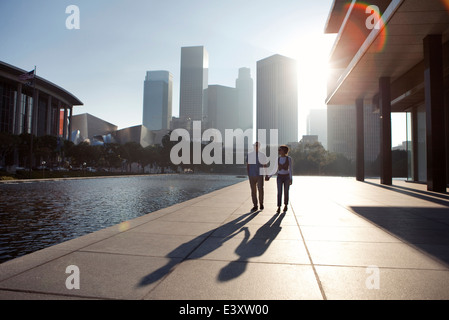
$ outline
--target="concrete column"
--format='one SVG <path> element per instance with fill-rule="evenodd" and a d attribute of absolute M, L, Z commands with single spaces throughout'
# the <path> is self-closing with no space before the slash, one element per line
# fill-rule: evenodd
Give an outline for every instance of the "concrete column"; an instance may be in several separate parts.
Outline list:
<path fill-rule="evenodd" d="M 67 125 L 68 113 L 67 106 L 64 106 L 64 110 L 63 127 L 63 132 L 62 136 L 64 140 L 67 140 Z"/>
<path fill-rule="evenodd" d="M 425 69 L 424 73 L 425 83 L 426 126 L 427 162 L 427 178 L 428 190 L 442 193 L 446 191 L 446 161 L 445 138 L 445 122 L 444 99 L 443 51 L 442 40 L 442 35 L 428 35 L 424 40 L 424 57 Z"/>
<path fill-rule="evenodd" d="M 20 130 L 22 118 L 22 83 L 18 83 L 17 88 L 17 94 L 15 116 L 15 123 L 14 134 L 18 135 L 21 134 L 21 130 Z"/>
<path fill-rule="evenodd" d="M 445 139 L 446 159 L 446 184 L 449 180 L 449 112 L 445 112 Z M 448 89 L 445 93 L 444 109 L 448 111 L 449 105 L 449 91 Z"/>
<path fill-rule="evenodd" d="M 32 116 L 31 127 L 32 125 L 31 131 L 33 135 L 37 137 L 38 130 L 38 126 L 39 106 L 39 97 L 40 93 L 38 89 L 36 89 L 34 90 L 33 99 L 33 105 Z"/>
<path fill-rule="evenodd" d="M 412 178 L 414 182 L 418 182 L 419 180 L 419 167 L 418 146 L 418 112 L 416 107 L 412 109 L 411 116 L 411 123 L 412 145 Z"/>
<path fill-rule="evenodd" d="M 364 103 L 363 99 L 357 99 L 356 102 L 356 177 L 357 181 L 363 182 L 365 179 L 365 150 L 364 143 L 365 145 L 364 124 Z"/>
<path fill-rule="evenodd" d="M 68 140 L 71 140 L 72 128 L 72 122 L 73 110 L 73 106 L 70 106 L 69 109 L 69 116 L 68 121 L 69 119 L 68 130 Z"/>
<path fill-rule="evenodd" d="M 61 103 L 62 102 L 58 101 L 57 114 L 56 132 L 56 136 L 60 137 L 60 115 Z"/>
<path fill-rule="evenodd" d="M 53 96 L 49 95 L 47 105 L 46 123 L 46 127 L 45 131 L 47 135 L 51 135 L 52 114 L 52 97 Z"/>
<path fill-rule="evenodd" d="M 388 185 L 392 185 L 392 167 L 391 124 L 391 96 L 390 77 L 383 77 L 379 79 L 379 103 L 381 119 L 381 137 L 380 141 L 381 145 L 380 151 L 381 157 L 380 176 L 381 174 L 381 184 Z"/>

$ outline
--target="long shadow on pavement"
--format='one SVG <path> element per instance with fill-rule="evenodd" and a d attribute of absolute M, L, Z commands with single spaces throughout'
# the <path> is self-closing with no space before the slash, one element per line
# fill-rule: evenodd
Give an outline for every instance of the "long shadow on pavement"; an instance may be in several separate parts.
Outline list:
<path fill-rule="evenodd" d="M 218 276 L 218 280 L 223 282 L 231 280 L 238 277 L 245 272 L 248 263 L 250 258 L 262 256 L 282 229 L 280 225 L 287 212 L 282 212 L 284 213 L 274 215 L 269 221 L 259 228 L 253 238 L 250 239 L 250 233 L 248 227 L 244 227 L 238 232 L 244 232 L 244 237 L 239 245 L 234 252 L 239 256 L 238 260 L 230 262 L 229 264 L 222 268 Z"/>
<path fill-rule="evenodd" d="M 226 230 L 227 234 L 225 235 L 217 241 L 213 241 L 214 244 L 201 251 L 201 256 L 204 256 L 222 246 L 227 241 L 236 236 L 241 228 L 255 217 L 260 212 L 256 211 L 257 212 L 251 212 L 244 214 L 237 218 L 215 229 L 198 236 L 190 241 L 179 246 L 167 255 L 170 259 L 168 263 L 162 267 L 154 271 L 142 278 L 138 286 L 144 286 L 149 285 L 161 279 L 171 272 L 173 268 L 185 260 L 203 244 L 205 240 L 209 238 L 213 233 L 219 229 Z M 192 244 L 194 247 L 192 250 Z"/>
<path fill-rule="evenodd" d="M 423 200 L 435 203 L 436 204 L 444 206 L 449 207 L 449 195 L 440 193 L 435 193 L 401 186 L 393 185 L 394 186 L 381 185 L 376 183 L 365 181 L 364 183 L 384 189 L 385 189 L 413 197 Z"/>
<path fill-rule="evenodd" d="M 449 208 L 409 207 L 351 207 L 352 210 L 361 216 L 387 231 L 391 234 L 436 258 L 447 265 L 449 265 Z"/>
<path fill-rule="evenodd" d="M 390 186 L 380 185 L 369 181 L 364 183 L 433 203 L 443 207 L 353 207 L 352 208 L 356 213 L 367 219 L 406 242 L 434 257 L 449 266 L 449 195 L 416 189 L 397 185 Z"/>

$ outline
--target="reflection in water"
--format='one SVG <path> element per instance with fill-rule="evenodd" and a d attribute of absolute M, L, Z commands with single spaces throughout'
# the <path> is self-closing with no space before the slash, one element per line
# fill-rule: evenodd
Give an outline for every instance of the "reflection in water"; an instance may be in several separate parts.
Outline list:
<path fill-rule="evenodd" d="M 59 243 L 141 216 L 204 194 L 243 181 L 234 176 L 200 175 L 159 175 L 153 176 L 56 181 L 10 184 L 0 185 L 0 263 L 38 250 Z M 120 226 L 126 228 L 125 223 Z"/>

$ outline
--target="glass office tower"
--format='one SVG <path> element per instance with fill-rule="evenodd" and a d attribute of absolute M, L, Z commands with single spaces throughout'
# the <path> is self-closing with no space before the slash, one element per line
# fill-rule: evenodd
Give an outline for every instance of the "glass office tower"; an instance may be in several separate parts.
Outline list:
<path fill-rule="evenodd" d="M 208 86 L 208 76 L 209 60 L 207 52 L 203 46 L 198 46 L 194 47 L 185 47 L 181 48 L 181 65 L 180 88 L 180 119 L 190 119 L 194 121 L 203 121 L 205 114 L 205 106 L 204 91 Z"/>
<path fill-rule="evenodd" d="M 172 74 L 167 71 L 148 71 L 145 78 L 144 87 L 143 114 L 143 119 L 142 124 L 147 128 L 151 130 L 158 130 L 169 129 L 172 116 L 172 112 L 173 78 Z"/>

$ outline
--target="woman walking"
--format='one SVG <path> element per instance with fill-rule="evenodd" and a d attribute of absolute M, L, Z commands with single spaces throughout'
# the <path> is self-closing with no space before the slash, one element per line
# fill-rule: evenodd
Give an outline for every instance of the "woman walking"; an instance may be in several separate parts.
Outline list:
<path fill-rule="evenodd" d="M 284 194 L 284 207 L 283 211 L 285 212 L 288 210 L 289 196 L 289 188 L 293 181 L 292 179 L 293 175 L 292 171 L 293 165 L 293 160 L 289 155 L 288 157 L 289 149 L 287 146 L 283 145 L 279 147 L 278 153 L 279 151 L 278 164 L 277 171 L 271 175 L 267 176 L 267 180 L 272 176 L 277 173 L 277 204 L 278 208 L 276 212 L 280 214 L 280 209 L 282 201 L 282 194 Z"/>

